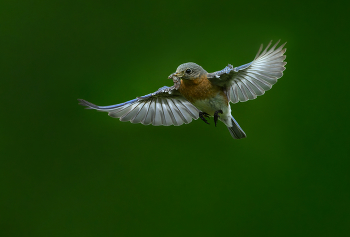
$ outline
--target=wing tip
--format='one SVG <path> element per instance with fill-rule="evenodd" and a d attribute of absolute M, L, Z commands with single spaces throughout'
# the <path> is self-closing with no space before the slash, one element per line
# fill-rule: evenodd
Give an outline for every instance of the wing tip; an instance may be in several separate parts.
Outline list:
<path fill-rule="evenodd" d="M 286 45 L 287 41 L 281 45 L 278 49 L 275 50 L 276 46 L 280 43 L 281 39 L 279 39 L 271 48 L 267 53 L 267 51 L 271 44 L 273 40 L 270 41 L 267 47 L 266 47 L 262 53 L 261 53 L 263 46 L 263 44 L 262 43 L 256 55 L 256 56 L 253 61 L 254 61 L 260 57 L 266 54 L 266 53 L 269 54 L 278 50 L 281 51 L 283 50 L 283 54 L 285 53 L 287 48 L 282 48 Z"/>
<path fill-rule="evenodd" d="M 83 99 L 76 99 L 80 102 L 77 104 L 84 106 L 86 106 L 85 110 L 86 109 L 96 109 L 100 108 L 98 106 Z"/>
<path fill-rule="evenodd" d="M 259 56 L 259 55 L 263 48 L 263 44 L 262 43 L 253 61 L 257 59 Z"/>

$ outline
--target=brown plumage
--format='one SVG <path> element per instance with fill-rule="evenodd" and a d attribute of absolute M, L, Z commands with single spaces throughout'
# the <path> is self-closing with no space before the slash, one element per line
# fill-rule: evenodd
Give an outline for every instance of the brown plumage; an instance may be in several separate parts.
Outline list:
<path fill-rule="evenodd" d="M 202 76 L 196 79 L 190 80 L 181 80 L 181 84 L 179 90 L 180 93 L 188 100 L 192 103 L 197 100 L 203 100 L 208 99 L 214 97 L 219 93 L 223 93 L 221 94 L 226 98 L 227 98 L 222 88 L 216 85 L 214 85 L 207 79 L 206 75 L 202 75 Z M 227 102 L 228 104 L 228 99 Z"/>

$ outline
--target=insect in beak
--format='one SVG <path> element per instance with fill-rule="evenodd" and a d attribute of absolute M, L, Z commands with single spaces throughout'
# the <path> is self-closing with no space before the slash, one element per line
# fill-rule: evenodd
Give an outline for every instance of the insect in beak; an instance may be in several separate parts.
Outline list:
<path fill-rule="evenodd" d="M 173 79 L 174 76 L 176 76 L 176 73 L 173 73 L 169 75 L 168 79 Z"/>

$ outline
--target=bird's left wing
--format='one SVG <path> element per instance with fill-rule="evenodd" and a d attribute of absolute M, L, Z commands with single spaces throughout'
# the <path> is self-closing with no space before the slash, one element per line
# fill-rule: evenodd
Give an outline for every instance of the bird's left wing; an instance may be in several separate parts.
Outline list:
<path fill-rule="evenodd" d="M 169 87 L 165 86 L 153 93 L 119 104 L 108 106 L 98 106 L 82 99 L 78 99 L 80 105 L 87 106 L 87 109 L 95 109 L 99 111 L 107 112 L 110 117 L 120 118 L 120 121 L 129 121 L 132 123 L 141 123 L 145 125 L 151 124 L 155 126 L 163 125 L 166 126 L 173 125 L 178 126 L 184 123 L 190 123 L 194 119 L 198 119 L 199 115 L 199 110 L 188 101 L 177 91 L 176 86 Z"/>
<path fill-rule="evenodd" d="M 268 50 L 271 44 L 271 42 L 260 55 L 263 46 L 262 44 L 254 60 L 247 64 L 235 68 L 231 65 L 226 66 L 223 70 L 208 74 L 208 79 L 214 84 L 226 88 L 227 95 L 232 103 L 243 102 L 254 99 L 258 96 L 263 94 L 272 87 L 283 74 L 286 63 L 284 61 L 286 57 L 284 54 L 287 48 L 283 48 L 285 43 L 276 49 L 279 42 L 279 40 L 272 48 Z"/>

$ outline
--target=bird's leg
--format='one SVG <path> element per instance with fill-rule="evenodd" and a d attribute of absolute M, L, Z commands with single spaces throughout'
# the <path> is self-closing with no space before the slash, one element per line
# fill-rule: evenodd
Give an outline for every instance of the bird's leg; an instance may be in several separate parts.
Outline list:
<path fill-rule="evenodd" d="M 218 116 L 219 113 L 223 114 L 223 111 L 221 110 L 217 110 L 216 112 L 215 110 L 214 116 L 214 120 L 215 126 L 216 128 L 216 124 L 218 120 L 218 118 L 220 118 L 219 114 Z"/>
<path fill-rule="evenodd" d="M 199 117 L 207 124 L 209 124 L 207 120 L 206 121 L 205 117 L 208 118 L 209 118 L 209 114 L 205 112 L 199 112 Z"/>

